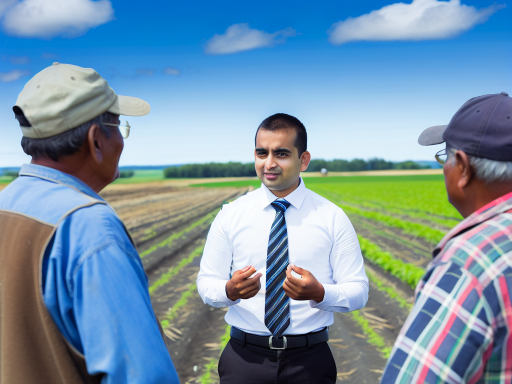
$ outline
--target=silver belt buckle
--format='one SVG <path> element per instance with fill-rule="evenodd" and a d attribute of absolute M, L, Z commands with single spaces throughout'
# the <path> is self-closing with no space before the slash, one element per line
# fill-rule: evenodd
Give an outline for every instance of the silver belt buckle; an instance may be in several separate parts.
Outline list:
<path fill-rule="evenodd" d="M 287 340 L 286 336 L 282 336 L 283 338 L 283 346 L 282 348 L 274 347 L 273 348 L 272 341 L 273 336 L 270 336 L 269 339 L 269 345 L 270 349 L 275 350 L 283 350 L 287 348 Z"/>

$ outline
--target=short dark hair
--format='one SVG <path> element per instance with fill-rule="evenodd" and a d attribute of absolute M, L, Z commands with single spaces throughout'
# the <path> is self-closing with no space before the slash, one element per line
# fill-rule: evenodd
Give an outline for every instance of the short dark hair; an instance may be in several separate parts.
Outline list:
<path fill-rule="evenodd" d="M 103 114 L 77 127 L 58 135 L 47 138 L 39 139 L 23 137 L 21 141 L 21 145 L 25 153 L 35 159 L 44 158 L 49 158 L 54 161 L 58 161 L 63 156 L 71 155 L 77 152 L 85 143 L 89 129 L 94 124 L 98 124 L 102 133 L 109 138 L 111 133 L 101 122 L 114 122 L 114 115 L 108 112 L 104 112 Z M 22 110 L 18 107 L 13 108 L 16 118 L 22 127 L 32 127 Z"/>
<path fill-rule="evenodd" d="M 275 131 L 287 129 L 295 131 L 297 135 L 294 144 L 298 150 L 299 158 L 307 149 L 307 134 L 306 129 L 302 122 L 296 118 L 290 115 L 283 113 L 277 113 L 265 119 L 259 126 L 256 133 L 255 140 L 255 144 L 256 142 L 257 135 L 260 129 L 263 129 L 271 131 Z"/>

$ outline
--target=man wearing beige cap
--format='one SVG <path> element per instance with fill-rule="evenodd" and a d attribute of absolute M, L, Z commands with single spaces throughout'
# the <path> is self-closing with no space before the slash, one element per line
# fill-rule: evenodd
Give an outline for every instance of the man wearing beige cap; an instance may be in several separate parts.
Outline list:
<path fill-rule="evenodd" d="M 179 383 L 178 378 L 151 306 L 146 277 L 136 250 L 123 224 L 114 211 L 97 193 L 117 178 L 119 160 L 130 125 L 120 126 L 119 115 L 142 116 L 150 112 L 149 104 L 137 98 L 117 95 L 96 71 L 71 65 L 55 63 L 33 77 L 22 90 L 13 109 L 23 133 L 22 149 L 33 158 L 31 163 L 22 166 L 19 177 L 0 193 L 0 384 L 65 383 Z"/>

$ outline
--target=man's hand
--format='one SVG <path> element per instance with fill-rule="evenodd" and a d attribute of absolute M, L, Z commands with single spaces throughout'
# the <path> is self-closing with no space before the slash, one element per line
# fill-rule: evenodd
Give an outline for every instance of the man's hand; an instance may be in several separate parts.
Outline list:
<path fill-rule="evenodd" d="M 256 272 L 255 266 L 248 266 L 240 270 L 234 272 L 232 277 L 226 284 L 226 292 L 227 296 L 231 301 L 235 301 L 239 299 L 248 299 L 254 297 L 260 289 L 260 278 L 263 274 L 258 273 L 251 278 L 249 277 Z"/>
<path fill-rule="evenodd" d="M 287 267 L 286 274 L 287 276 L 283 284 L 283 287 L 287 296 L 295 300 L 313 300 L 319 303 L 323 301 L 325 292 L 323 285 L 319 282 L 317 280 L 312 273 L 307 270 L 298 267 L 292 264 Z M 301 278 L 292 277 L 292 270 L 301 275 Z"/>

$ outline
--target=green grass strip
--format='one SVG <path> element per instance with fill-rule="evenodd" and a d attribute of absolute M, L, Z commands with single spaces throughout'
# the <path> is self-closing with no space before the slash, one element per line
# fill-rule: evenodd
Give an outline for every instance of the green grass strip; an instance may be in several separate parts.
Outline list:
<path fill-rule="evenodd" d="M 195 294 L 197 294 L 197 285 L 193 282 L 188 289 L 189 290 L 184 291 L 177 303 L 165 314 L 165 319 L 161 321 L 162 328 L 165 328 L 169 326 L 171 321 L 173 321 L 177 315 L 180 309 L 184 307 L 188 302 L 189 298 Z"/>
<path fill-rule="evenodd" d="M 394 300 L 398 303 L 400 307 L 408 311 L 412 309 L 413 305 L 404 298 L 391 286 L 390 286 L 380 279 L 378 276 L 367 270 L 366 269 L 366 274 L 371 282 L 377 286 L 378 290 L 385 293 L 389 297 Z"/>
<path fill-rule="evenodd" d="M 149 293 L 151 294 L 158 288 L 166 284 L 184 267 L 189 264 L 197 257 L 201 255 L 204 249 L 204 245 L 201 245 L 194 250 L 189 256 L 181 260 L 179 264 L 171 268 L 165 273 L 149 287 Z"/>
<path fill-rule="evenodd" d="M 170 246 L 173 241 L 183 236 L 187 233 L 191 231 L 198 226 L 208 221 L 212 222 L 216 215 L 220 210 L 220 208 L 214 211 L 209 213 L 193 223 L 188 227 L 179 232 L 173 234 L 169 237 L 161 242 L 151 247 L 144 252 L 140 253 L 140 257 L 142 258 L 155 251 L 161 248 Z"/>
<path fill-rule="evenodd" d="M 353 311 L 349 313 L 352 318 L 361 327 L 362 331 L 367 338 L 367 342 L 375 347 L 381 354 L 386 360 L 389 356 L 392 349 L 391 347 L 387 347 L 384 338 L 379 335 L 370 325 L 367 319 L 358 311 Z"/>
<path fill-rule="evenodd" d="M 443 218 L 427 212 L 417 211 L 412 209 L 398 208 L 385 201 L 372 201 L 365 198 L 337 194 L 323 189 L 318 190 L 324 197 L 328 197 L 332 201 L 336 201 L 339 203 L 346 203 L 356 205 L 356 208 L 360 207 L 372 210 L 383 210 L 390 214 L 403 215 L 413 218 L 417 218 L 439 224 L 445 226 L 447 230 L 452 228 L 461 221 L 453 218 Z"/>
<path fill-rule="evenodd" d="M 422 238 L 436 245 L 444 236 L 444 232 L 434 229 L 422 224 L 409 222 L 374 211 L 366 211 L 348 205 L 338 204 L 346 213 L 352 213 L 386 225 L 401 229 L 404 233 Z"/>
<path fill-rule="evenodd" d="M 407 263 L 395 258 L 391 253 L 383 251 L 379 246 L 364 238 L 358 235 L 359 242 L 361 247 L 361 251 L 367 260 L 383 269 L 404 282 L 408 284 L 413 288 L 415 288 L 425 272 L 423 268 Z"/>
<path fill-rule="evenodd" d="M 385 205 L 385 203 L 379 203 L 371 202 L 355 199 L 346 199 L 348 203 L 352 203 L 369 209 L 382 209 L 391 214 L 405 215 L 412 218 L 416 218 L 428 221 L 439 224 L 443 226 L 448 230 L 452 228 L 458 224 L 460 220 L 451 219 L 447 218 L 443 218 L 437 217 L 432 214 L 422 212 L 418 212 L 410 210 L 403 210 L 395 208 L 394 207 Z"/>
<path fill-rule="evenodd" d="M 330 192 L 322 191 L 322 195 L 327 198 L 330 198 L 334 202 L 348 214 L 350 213 L 373 220 L 374 221 L 389 226 L 401 229 L 403 233 L 422 238 L 432 243 L 436 244 L 444 237 L 445 232 L 432 228 L 426 225 L 407 221 L 378 212 L 361 209 L 352 205 L 343 204 L 340 200 L 340 196 Z"/>
<path fill-rule="evenodd" d="M 209 384 L 213 383 L 212 373 L 218 365 L 219 359 L 212 358 L 209 363 L 204 366 L 204 374 L 200 378 L 200 384 Z M 225 331 L 221 338 L 220 343 L 220 350 L 219 357 L 225 347 L 229 341 L 230 337 L 230 333 L 231 327 L 230 325 L 226 325 Z"/>

